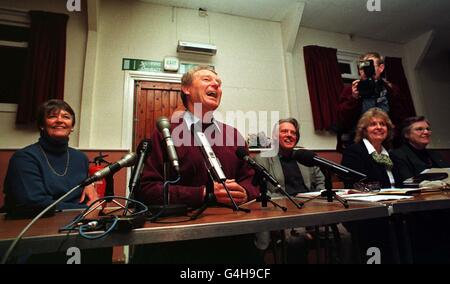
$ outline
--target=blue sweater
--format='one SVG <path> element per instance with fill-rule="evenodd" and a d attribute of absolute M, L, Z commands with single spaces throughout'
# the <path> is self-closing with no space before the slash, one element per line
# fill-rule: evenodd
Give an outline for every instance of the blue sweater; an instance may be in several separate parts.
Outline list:
<path fill-rule="evenodd" d="M 68 191 L 77 185 L 87 177 L 88 171 L 88 159 L 85 154 L 68 146 L 68 141 L 58 141 L 42 134 L 38 142 L 15 152 L 10 161 L 4 185 L 5 201 L 5 208 L 8 213 L 12 213 L 20 211 L 37 210 L 45 208 Z M 79 189 L 56 206 L 56 209 L 65 209 L 85 207 L 85 204 L 80 204 L 79 201 L 83 189 Z M 67 166 L 68 155 L 70 159 Z M 64 174 L 66 166 L 68 171 Z"/>

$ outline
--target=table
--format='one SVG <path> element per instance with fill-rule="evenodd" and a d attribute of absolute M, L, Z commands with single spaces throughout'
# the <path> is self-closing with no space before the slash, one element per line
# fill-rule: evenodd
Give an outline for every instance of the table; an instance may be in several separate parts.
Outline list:
<path fill-rule="evenodd" d="M 120 232 L 114 232 L 104 238 L 96 240 L 88 240 L 81 237 L 76 233 L 58 233 L 58 229 L 70 223 L 80 212 L 75 210 L 58 213 L 54 216 L 39 220 L 28 232 L 15 249 L 14 254 L 54 252 L 58 250 L 65 250 L 70 247 L 76 247 L 82 249 L 87 248 L 108 247 L 122 245 L 144 244 L 218 237 L 253 233 L 264 231 L 278 230 L 295 227 L 316 226 L 388 216 L 388 211 L 385 205 L 378 203 L 349 202 L 350 208 L 346 209 L 338 202 L 334 201 L 330 203 L 325 200 L 318 200 L 307 203 L 302 209 L 297 209 L 288 199 L 282 198 L 273 200 L 289 209 L 285 212 L 269 204 L 265 207 L 261 207 L 261 203 L 253 202 L 244 206 L 251 209 L 251 213 L 235 212 L 230 209 L 212 207 L 207 209 L 198 219 L 182 223 L 164 224 L 147 222 L 144 227 L 124 233 Z M 4 254 L 11 242 L 27 224 L 30 220 L 5 220 L 4 216 L 0 216 L 0 255 Z M 187 217 L 172 217 L 161 219 L 161 221 L 181 221 Z"/>
<path fill-rule="evenodd" d="M 410 233 L 410 226 L 407 216 L 410 213 L 422 212 L 429 211 L 446 209 L 450 209 L 450 191 L 437 191 L 435 192 L 424 192 L 419 194 L 415 194 L 414 198 L 406 200 L 402 200 L 389 202 L 384 202 L 388 208 L 391 216 L 393 216 L 395 222 L 399 224 L 398 229 L 398 244 L 402 244 L 403 254 L 403 262 L 410 263 L 414 263 L 413 248 Z"/>

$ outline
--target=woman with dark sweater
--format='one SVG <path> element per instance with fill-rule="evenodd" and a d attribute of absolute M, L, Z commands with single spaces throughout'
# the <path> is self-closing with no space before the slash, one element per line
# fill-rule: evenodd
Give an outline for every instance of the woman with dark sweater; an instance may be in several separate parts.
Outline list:
<path fill-rule="evenodd" d="M 423 116 L 418 116 L 414 117 L 411 117 L 405 120 L 401 131 L 405 143 L 401 147 L 394 150 L 390 153 L 394 162 L 394 175 L 398 181 L 398 185 L 402 186 L 403 181 L 411 177 L 416 176 L 426 169 L 433 168 L 446 168 L 450 167 L 450 163 L 446 161 L 437 153 L 431 151 L 426 148 L 431 141 L 432 130 L 429 121 Z"/>
<path fill-rule="evenodd" d="M 393 172 L 398 186 L 403 186 L 404 180 L 418 175 L 426 169 L 433 168 L 446 168 L 450 167 L 450 163 L 444 160 L 442 156 L 435 152 L 431 151 L 426 148 L 431 141 L 431 137 L 432 133 L 429 121 L 423 116 L 416 116 L 408 118 L 403 122 L 401 131 L 402 137 L 405 142 L 401 147 L 394 150 L 390 153 L 394 164 Z M 411 213 L 407 215 L 409 222 L 409 229 L 411 233 L 411 243 L 415 244 L 412 248 L 415 263 L 450 263 L 450 246 L 447 241 L 450 237 L 450 210 L 446 209 L 428 211 Z"/>
<path fill-rule="evenodd" d="M 88 159 L 84 153 L 68 146 L 69 136 L 75 124 L 75 115 L 73 109 L 65 102 L 61 100 L 49 100 L 39 107 L 37 122 L 40 133 L 39 141 L 35 143 L 17 151 L 10 159 L 7 174 L 4 185 L 5 201 L 5 210 L 9 218 L 30 218 L 38 214 L 45 208 L 84 180 L 88 174 Z M 73 193 L 57 205 L 56 209 L 71 209 L 85 207 L 99 198 L 93 184 Z M 66 263 L 69 258 L 64 251 L 59 252 L 31 255 L 24 254 L 17 257 L 13 262 L 20 263 Z M 112 257 L 112 248 L 100 248 L 98 249 L 87 249 L 81 251 L 81 263 L 111 263 Z"/>
<path fill-rule="evenodd" d="M 38 111 L 37 124 L 40 131 L 40 138 L 37 142 L 15 152 L 10 161 L 4 185 L 5 199 L 5 211 L 11 215 L 35 215 L 85 179 L 88 174 L 88 159 L 84 153 L 68 146 L 69 136 L 75 124 L 75 115 L 73 110 L 66 102 L 59 100 L 49 100 L 42 105 Z M 97 192 L 92 184 L 73 194 L 57 205 L 57 209 L 64 209 L 84 207 L 97 199 Z"/>

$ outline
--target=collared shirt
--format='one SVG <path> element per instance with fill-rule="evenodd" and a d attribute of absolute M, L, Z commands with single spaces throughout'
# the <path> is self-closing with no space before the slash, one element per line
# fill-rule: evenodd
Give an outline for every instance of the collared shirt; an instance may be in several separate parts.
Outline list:
<path fill-rule="evenodd" d="M 364 137 L 363 141 L 368 151 L 368 152 L 370 156 L 373 152 L 376 152 L 376 150 L 372 144 L 371 145 L 370 141 L 365 138 Z M 390 182 L 392 186 L 396 183 L 395 182 L 393 174 L 391 170 L 386 169 L 387 174 L 389 178 Z M 389 157 L 389 154 L 387 150 L 382 146 L 382 149 L 381 154 L 386 155 Z"/>
<path fill-rule="evenodd" d="M 183 118 L 184 122 L 185 122 L 187 127 L 189 131 L 191 131 L 192 125 L 198 125 L 201 120 L 196 116 L 192 113 L 190 111 L 186 110 L 184 113 Z M 219 125 L 217 120 L 213 117 L 212 120 L 212 125 L 213 123 L 215 127 L 221 134 L 221 128 Z"/>
<path fill-rule="evenodd" d="M 192 208 L 200 207 L 204 201 L 204 186 L 210 182 L 210 177 L 205 167 L 205 163 L 202 151 L 199 146 L 194 144 L 194 137 L 188 129 L 186 125 L 191 125 L 197 120 L 187 118 L 188 122 L 184 118 L 184 114 L 191 115 L 184 112 L 177 117 L 172 117 L 171 129 L 180 167 L 181 178 L 177 183 L 170 186 L 169 195 L 169 199 L 172 204 L 186 204 Z M 254 177 L 254 170 L 243 161 L 239 159 L 235 153 L 239 146 L 245 146 L 245 140 L 234 127 L 217 122 L 221 132 L 215 131 L 215 140 L 209 141 L 216 157 L 221 163 L 223 172 L 228 179 L 233 179 L 240 185 L 246 189 L 249 200 L 253 199 L 259 196 L 259 191 L 258 187 L 253 185 L 252 181 Z M 167 179 L 175 179 L 177 176 L 174 171 L 170 171 L 165 180 L 164 165 L 165 158 L 164 156 L 167 151 L 164 146 L 163 139 L 163 135 L 158 131 L 154 131 L 151 140 L 154 142 L 151 148 L 151 152 L 148 156 L 143 170 L 140 189 L 136 191 L 136 196 L 137 200 L 143 201 L 147 204 L 164 204 L 164 184 Z M 208 133 L 205 133 L 206 138 L 208 139 Z M 232 141 L 228 145 L 227 141 Z M 194 130 L 195 126 L 190 128 Z"/>

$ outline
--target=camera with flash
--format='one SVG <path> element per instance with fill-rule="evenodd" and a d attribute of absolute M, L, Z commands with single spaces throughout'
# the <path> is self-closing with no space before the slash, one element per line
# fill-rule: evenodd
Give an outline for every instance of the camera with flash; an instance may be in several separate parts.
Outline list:
<path fill-rule="evenodd" d="M 374 62 L 373 60 L 363 60 L 359 62 L 358 67 L 359 70 L 362 70 L 366 77 L 368 79 L 375 75 L 375 71 Z"/>
<path fill-rule="evenodd" d="M 376 84 L 373 78 L 375 74 L 374 60 L 363 60 L 358 63 L 358 69 L 362 71 L 365 76 L 366 80 L 361 80 L 358 84 L 358 90 L 360 94 L 361 98 L 365 99 L 366 98 L 376 98 L 378 95 L 375 90 L 376 88 Z"/>

